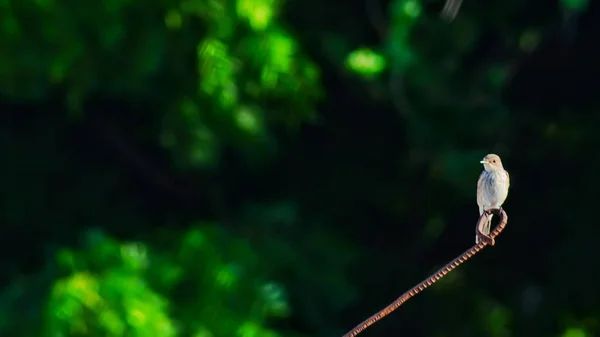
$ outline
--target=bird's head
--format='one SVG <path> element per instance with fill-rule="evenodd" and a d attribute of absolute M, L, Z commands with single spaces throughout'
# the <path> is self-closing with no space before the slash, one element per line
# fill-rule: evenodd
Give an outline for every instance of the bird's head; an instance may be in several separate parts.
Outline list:
<path fill-rule="evenodd" d="M 499 171 L 504 170 L 503 167 L 501 160 L 499 156 L 495 154 L 488 154 L 479 162 L 484 165 L 484 169 L 489 172 L 495 171 Z"/>

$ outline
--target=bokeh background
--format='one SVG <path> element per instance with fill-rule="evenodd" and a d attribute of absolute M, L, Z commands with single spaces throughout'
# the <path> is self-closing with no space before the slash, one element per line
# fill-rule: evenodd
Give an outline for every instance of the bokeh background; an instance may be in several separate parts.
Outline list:
<path fill-rule="evenodd" d="M 472 245 L 478 213 L 474 191 L 484 154 L 499 153 L 513 181 L 505 208 L 511 220 L 498 242 L 364 332 L 362 336 L 490 336 L 494 337 L 541 336 L 582 337 L 600 335 L 600 260 L 598 252 L 599 147 L 600 2 L 580 0 L 542 1 L 466 1 L 452 23 L 439 18 L 443 0 L 305 0 L 191 0 L 133 1 L 1 0 L 0 11 L 0 336 L 278 337 L 340 336 Z"/>

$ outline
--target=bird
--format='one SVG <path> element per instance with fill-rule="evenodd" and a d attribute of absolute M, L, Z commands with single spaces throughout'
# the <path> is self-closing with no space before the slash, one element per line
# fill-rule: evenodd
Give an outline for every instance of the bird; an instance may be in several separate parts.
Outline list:
<path fill-rule="evenodd" d="M 479 162 L 484 165 L 484 169 L 481 173 L 477 183 L 477 203 L 479 207 L 479 211 L 480 217 L 486 210 L 493 209 L 499 209 L 507 198 L 510 182 L 510 178 L 508 173 L 504 168 L 500 157 L 495 154 L 488 154 Z M 481 230 L 482 234 L 488 235 L 490 231 L 492 215 L 488 215 L 488 220 Z M 476 236 L 476 244 L 479 243 L 479 236 Z"/>

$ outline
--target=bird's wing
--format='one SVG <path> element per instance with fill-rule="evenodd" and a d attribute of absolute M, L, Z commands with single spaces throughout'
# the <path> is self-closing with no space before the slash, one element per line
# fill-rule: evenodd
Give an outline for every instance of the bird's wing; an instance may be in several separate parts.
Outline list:
<path fill-rule="evenodd" d="M 510 177 L 508 171 L 505 170 L 507 181 L 507 190 L 510 186 Z"/>
<path fill-rule="evenodd" d="M 486 171 L 482 171 L 479 177 L 477 184 L 477 203 L 479 207 L 480 215 L 482 214 L 484 210 L 483 208 L 485 201 L 485 197 L 484 192 L 485 190 L 483 185 L 485 184 L 484 179 Z"/>

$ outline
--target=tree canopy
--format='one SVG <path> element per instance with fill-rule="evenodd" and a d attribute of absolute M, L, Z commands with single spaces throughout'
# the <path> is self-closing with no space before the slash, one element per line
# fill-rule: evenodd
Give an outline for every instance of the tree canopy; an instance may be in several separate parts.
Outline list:
<path fill-rule="evenodd" d="M 511 189 L 504 207 L 511 221 L 496 243 L 362 334 L 374 336 L 593 336 L 600 333 L 599 263 L 594 251 L 600 230 L 593 219 L 600 161 L 596 156 L 600 118 L 596 86 L 600 3 L 583 0 L 463 2 L 455 19 L 439 17 L 445 1 L 403 0 L 380 1 L 168 0 L 146 3 L 123 0 L 77 2 L 62 0 L 0 1 L 0 207 L 1 241 L 0 336 L 276 337 L 340 336 L 472 245 L 478 214 L 474 190 L 485 154 L 498 153 L 511 176 Z"/>

